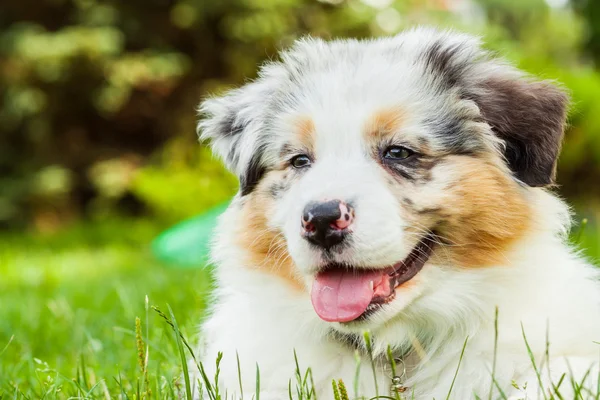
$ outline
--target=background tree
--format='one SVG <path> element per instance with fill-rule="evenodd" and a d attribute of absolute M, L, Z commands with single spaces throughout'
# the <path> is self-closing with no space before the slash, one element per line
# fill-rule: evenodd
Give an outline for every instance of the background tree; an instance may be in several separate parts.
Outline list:
<path fill-rule="evenodd" d="M 22 0 L 3 3 L 0 13 L 0 225 L 5 227 L 34 226 L 40 229 L 54 229 L 67 221 L 118 213 L 154 216 L 169 223 L 193 214 L 232 195 L 236 183 L 195 139 L 195 108 L 202 97 L 255 77 L 256 66 L 302 35 L 310 34 L 327 38 L 392 34 L 417 22 L 448 26 L 485 34 L 491 48 L 511 58 L 526 70 L 563 81 L 572 92 L 575 102 L 565 152 L 561 160 L 559 180 L 567 196 L 587 207 L 595 207 L 600 196 L 600 121 L 600 75 L 589 62 L 600 58 L 599 4 L 590 0 L 579 0 L 551 7 L 542 0 L 419 1 L 415 0 L 106 0 Z"/>

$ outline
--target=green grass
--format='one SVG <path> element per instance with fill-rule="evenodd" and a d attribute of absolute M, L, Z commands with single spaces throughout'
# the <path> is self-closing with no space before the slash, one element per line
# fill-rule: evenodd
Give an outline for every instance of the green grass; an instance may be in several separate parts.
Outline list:
<path fill-rule="evenodd" d="M 83 228 L 76 227 L 53 237 L 13 236 L 0 238 L 0 397 L 65 398 L 72 396 L 85 397 L 86 392 L 99 398 L 114 397 L 123 391 L 132 399 L 143 379 L 137 357 L 135 330 L 136 316 L 141 318 L 144 342 L 148 327 L 149 345 L 148 373 L 151 389 L 170 396 L 171 389 L 180 394 L 183 387 L 179 379 L 181 372 L 176 343 L 171 329 L 155 311 L 145 312 L 145 297 L 165 311 L 170 304 L 177 317 L 182 334 L 189 338 L 194 338 L 211 284 L 207 270 L 167 268 L 156 261 L 149 252 L 149 242 L 159 229 L 144 222 L 123 222 L 104 223 Z"/>
<path fill-rule="evenodd" d="M 186 339 L 195 339 L 198 323 L 206 306 L 205 299 L 212 286 L 207 269 L 179 269 L 160 264 L 149 253 L 149 243 L 162 228 L 144 221 L 117 221 L 75 226 L 56 235 L 44 236 L 29 234 L 0 236 L 0 398 L 109 398 L 140 399 L 150 386 L 153 398 L 185 397 L 187 390 L 181 363 L 182 353 L 187 351 L 164 319 L 169 319 Z M 591 258 L 600 259 L 600 234 L 589 225 L 579 239 Z M 294 398 L 311 398 L 311 374 L 301 372 L 298 366 L 298 388 L 293 390 Z M 345 392 L 345 385 L 333 382 L 333 386 Z M 162 316 L 150 308 L 157 305 L 163 312 Z M 136 317 L 141 318 L 136 338 Z M 257 367 L 257 382 L 260 377 Z"/>

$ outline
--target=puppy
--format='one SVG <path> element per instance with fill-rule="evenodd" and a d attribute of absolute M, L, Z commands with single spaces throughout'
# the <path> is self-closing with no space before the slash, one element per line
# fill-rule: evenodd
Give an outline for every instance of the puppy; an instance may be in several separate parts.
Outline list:
<path fill-rule="evenodd" d="M 221 97 L 202 102 L 199 131 L 240 181 L 239 192 L 218 224 L 213 250 L 217 287 L 210 315 L 203 324 L 199 353 L 208 377 L 214 377 L 217 354 L 223 352 L 218 386 L 232 398 L 255 394 L 256 372 L 260 368 L 260 399 L 287 399 L 290 386 L 295 395 L 297 383 L 295 352 L 302 377 L 310 366 L 311 385 L 319 399 L 333 399 L 331 379 L 343 379 L 352 396 L 397 395 L 418 399 L 444 399 L 503 398 L 549 398 L 558 390 L 565 399 L 573 399 L 580 384 L 580 398 L 593 398 L 597 392 L 600 327 L 600 290 L 595 269 L 566 244 L 571 219 L 568 207 L 550 190 L 563 137 L 568 96 L 551 82 L 535 80 L 481 49 L 477 38 L 453 32 L 418 27 L 393 37 L 369 40 L 300 40 L 277 61 L 262 66 L 258 79 Z M 389 371 L 388 349 L 397 366 L 395 377 Z M 363 332 L 370 331 L 370 347 L 363 338 Z"/>

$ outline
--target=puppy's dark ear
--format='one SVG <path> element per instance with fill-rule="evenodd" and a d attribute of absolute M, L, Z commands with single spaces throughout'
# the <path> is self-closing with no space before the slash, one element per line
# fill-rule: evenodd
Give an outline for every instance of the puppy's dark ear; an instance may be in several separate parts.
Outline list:
<path fill-rule="evenodd" d="M 515 71 L 510 71 L 504 76 L 500 73 L 489 76 L 479 82 L 477 93 L 474 97 L 483 117 L 499 138 L 505 142 L 505 157 L 512 172 L 520 180 L 530 186 L 534 187 L 550 185 L 554 181 L 557 161 L 563 138 L 567 111 L 568 97 L 563 91 L 549 82 L 543 81 L 536 82 L 521 76 Z"/>
<path fill-rule="evenodd" d="M 422 58 L 428 71 L 432 74 L 443 89 L 459 88 L 464 97 L 473 100 L 478 106 L 483 118 L 491 127 L 494 132 L 505 144 L 505 158 L 515 177 L 530 186 L 545 186 L 553 183 L 558 155 L 560 151 L 565 125 L 568 97 L 561 89 L 546 81 L 534 81 L 516 69 L 493 58 L 491 54 L 481 48 L 478 40 L 469 36 L 448 32 L 433 34 L 432 44 L 425 48 Z"/>

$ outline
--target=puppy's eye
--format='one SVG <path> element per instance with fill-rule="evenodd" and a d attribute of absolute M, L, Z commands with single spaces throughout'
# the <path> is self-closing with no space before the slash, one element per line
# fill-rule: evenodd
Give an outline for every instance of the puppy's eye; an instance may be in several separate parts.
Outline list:
<path fill-rule="evenodd" d="M 405 160 L 409 158 L 415 154 L 415 152 L 405 147 L 401 146 L 390 146 L 383 152 L 383 156 L 386 160 L 393 161 L 400 161 Z"/>
<path fill-rule="evenodd" d="M 310 158 L 306 155 L 303 154 L 295 156 L 290 160 L 290 164 L 295 168 L 298 169 L 309 167 L 312 162 Z"/>

